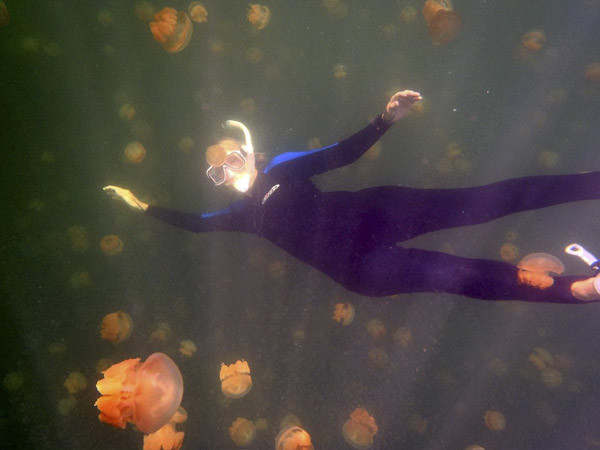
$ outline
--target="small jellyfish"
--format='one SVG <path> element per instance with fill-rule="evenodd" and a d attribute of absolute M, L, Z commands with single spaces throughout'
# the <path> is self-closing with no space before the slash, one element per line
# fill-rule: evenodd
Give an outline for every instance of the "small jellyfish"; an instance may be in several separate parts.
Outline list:
<path fill-rule="evenodd" d="M 188 417 L 186 410 L 180 406 L 166 424 L 153 433 L 144 436 L 143 450 L 176 450 L 181 449 L 185 435 L 184 431 L 179 433 L 176 429 L 176 424 L 184 423 Z"/>
<path fill-rule="evenodd" d="M 252 386 L 252 380 L 249 366 L 247 361 L 242 361 L 238 360 L 236 363 L 229 365 L 221 364 L 220 374 L 221 386 L 222 391 L 227 397 L 237 399 L 245 396 L 250 390 Z"/>
<path fill-rule="evenodd" d="M 528 361 L 538 370 L 542 370 L 549 366 L 553 366 L 553 358 L 549 351 L 543 348 L 539 347 L 535 347 L 532 351 L 528 357 Z"/>
<path fill-rule="evenodd" d="M 553 389 L 557 387 L 562 384 L 563 380 L 562 373 L 558 369 L 550 367 L 546 367 L 539 372 L 540 377 L 540 381 L 548 388 Z"/>
<path fill-rule="evenodd" d="M 171 326 L 166 322 L 160 322 L 155 324 L 147 343 L 162 344 L 169 340 L 172 334 Z"/>
<path fill-rule="evenodd" d="M 248 9 L 247 16 L 248 20 L 253 27 L 257 30 L 261 30 L 265 28 L 268 24 L 270 20 L 271 16 L 270 9 L 266 6 L 258 4 L 250 4 Z"/>
<path fill-rule="evenodd" d="M 433 41 L 440 44 L 447 44 L 456 38 L 462 26 L 462 19 L 453 9 L 452 3 L 448 0 L 427 0 L 424 5 L 423 14 L 428 25 L 429 34 Z"/>
<path fill-rule="evenodd" d="M 518 269 L 517 278 L 518 283 L 532 286 L 541 289 L 546 289 L 554 284 L 554 276 L 561 275 L 564 271 L 564 266 L 559 259 L 549 254 L 543 253 L 536 253 L 525 256 L 517 265 Z"/>
<path fill-rule="evenodd" d="M 104 377 L 95 385 L 102 396 L 94 403 L 100 411 L 99 417 L 101 421 L 119 428 L 125 428 L 127 422 L 131 422 L 145 434 L 153 433 L 166 424 L 180 406 L 183 393 L 183 381 L 180 371 L 173 361 L 166 355 L 162 353 L 154 353 L 147 358 L 145 362 L 141 363 L 139 358 L 125 360 L 112 366 L 104 372 Z"/>
<path fill-rule="evenodd" d="M 102 251 L 105 255 L 112 256 L 119 254 L 123 248 L 123 243 L 119 237 L 113 234 L 107 235 L 102 238 L 100 242 L 100 247 Z"/>
<path fill-rule="evenodd" d="M 197 351 L 197 347 L 195 343 L 193 341 L 189 340 L 184 340 L 180 342 L 180 346 L 179 351 L 181 355 L 189 358 Z"/>
<path fill-rule="evenodd" d="M 333 71 L 333 75 L 335 79 L 340 80 L 344 79 L 347 75 L 348 71 L 347 67 L 343 64 L 338 64 L 334 66 Z"/>
<path fill-rule="evenodd" d="M 24 386 L 25 382 L 25 378 L 23 372 L 18 370 L 7 373 L 3 379 L 3 385 L 6 390 L 11 391 L 16 391 L 20 389 Z"/>
<path fill-rule="evenodd" d="M 600 62 L 594 62 L 587 66 L 584 71 L 584 78 L 589 81 L 592 82 L 599 82 L 600 80 Z"/>
<path fill-rule="evenodd" d="M 323 147 L 319 137 L 314 137 L 310 139 L 307 144 L 308 149 L 315 149 Z"/>
<path fill-rule="evenodd" d="M 88 233 L 86 227 L 75 225 L 66 230 L 71 242 L 71 249 L 78 252 L 82 252 L 88 249 L 90 243 L 88 237 Z"/>
<path fill-rule="evenodd" d="M 551 151 L 541 151 L 538 155 L 538 160 L 542 166 L 547 169 L 551 168 L 557 165 L 559 161 L 559 156 L 557 152 Z"/>
<path fill-rule="evenodd" d="M 540 50 L 544 45 L 546 40 L 546 36 L 543 30 L 537 29 L 533 29 L 524 34 L 521 44 L 523 49 L 531 52 L 535 52 Z"/>
<path fill-rule="evenodd" d="M 10 16 L 7 8 L 4 2 L 0 0 L 0 27 L 3 27 L 7 25 L 10 21 Z"/>
<path fill-rule="evenodd" d="M 487 410 L 484 415 L 484 420 L 485 424 L 490 430 L 495 431 L 503 431 L 506 425 L 506 421 L 504 416 L 501 412 L 493 410 Z"/>
<path fill-rule="evenodd" d="M 281 430 L 275 438 L 275 450 L 313 450 L 313 447 L 310 436 L 306 431 L 298 426 L 291 426 Z"/>
<path fill-rule="evenodd" d="M 136 110 L 134 106 L 128 103 L 124 103 L 119 107 L 118 114 L 121 119 L 125 121 L 130 121 L 134 118 L 136 114 Z"/>
<path fill-rule="evenodd" d="M 67 397 L 63 398 L 58 401 L 56 411 L 62 416 L 66 416 L 72 411 L 75 406 L 77 402 L 76 398 L 72 394 Z"/>
<path fill-rule="evenodd" d="M 367 322 L 367 332 L 376 340 L 381 338 L 385 335 L 387 331 L 384 324 L 378 319 L 372 319 Z"/>
<path fill-rule="evenodd" d="M 519 248 L 513 243 L 504 243 L 500 248 L 499 253 L 502 260 L 510 262 L 516 260 L 519 254 Z"/>
<path fill-rule="evenodd" d="M 248 447 L 254 440 L 256 436 L 256 428 L 253 422 L 247 419 L 240 417 L 238 417 L 231 425 L 229 428 L 229 433 L 231 438 L 238 447 Z"/>
<path fill-rule="evenodd" d="M 485 448 L 479 445 L 475 444 L 474 445 L 470 445 L 463 450 L 485 450 Z"/>
<path fill-rule="evenodd" d="M 119 343 L 124 341 L 130 337 L 133 329 L 133 321 L 130 315 L 121 311 L 116 311 L 118 312 L 107 314 L 103 319 L 101 325 L 101 338 L 114 343 Z"/>
<path fill-rule="evenodd" d="M 124 154 L 128 162 L 134 164 L 138 164 L 142 162 L 146 156 L 146 150 L 144 146 L 140 142 L 136 141 L 132 141 L 126 145 L 124 150 Z"/>
<path fill-rule="evenodd" d="M 262 60 L 263 54 L 261 50 L 257 47 L 250 47 L 245 53 L 245 57 L 247 61 L 253 64 L 257 64 L 258 63 Z"/>
<path fill-rule="evenodd" d="M 400 327 L 394 331 L 393 335 L 393 339 L 403 347 L 408 347 L 412 341 L 412 334 L 409 327 Z"/>
<path fill-rule="evenodd" d="M 373 443 L 373 436 L 377 433 L 378 429 L 374 418 L 370 416 L 366 410 L 362 408 L 356 408 L 350 415 L 350 417 L 344 424 L 342 428 L 342 432 L 345 439 L 352 447 L 359 449 L 367 449 L 371 447 Z"/>
<path fill-rule="evenodd" d="M 62 385 L 68 390 L 69 394 L 74 394 L 79 392 L 83 390 L 87 387 L 87 381 L 85 377 L 82 373 L 78 372 L 71 372 L 68 377 Z"/>
<path fill-rule="evenodd" d="M 150 22 L 150 28 L 154 38 L 158 42 L 162 44 L 164 49 L 170 53 L 175 53 L 184 49 L 189 43 L 192 33 L 192 25 L 188 16 L 185 12 L 179 11 L 169 7 L 165 7 L 154 16 L 155 22 Z"/>
<path fill-rule="evenodd" d="M 343 326 L 348 326 L 353 322 L 355 315 L 355 310 L 352 304 L 345 302 L 347 303 L 337 303 L 334 310 L 333 315 L 333 319 L 338 322 L 341 322 Z"/>
<path fill-rule="evenodd" d="M 199 23 L 207 22 L 208 18 L 208 12 L 203 4 L 195 1 L 190 4 L 188 8 L 188 14 L 192 21 Z"/>

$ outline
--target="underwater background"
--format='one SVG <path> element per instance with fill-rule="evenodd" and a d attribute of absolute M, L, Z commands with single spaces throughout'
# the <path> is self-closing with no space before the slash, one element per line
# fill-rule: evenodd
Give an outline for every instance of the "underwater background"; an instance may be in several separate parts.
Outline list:
<path fill-rule="evenodd" d="M 206 0 L 207 22 L 195 24 L 188 46 L 177 53 L 168 53 L 154 38 L 148 27 L 154 13 L 166 6 L 187 12 L 189 1 L 4 1 L 10 20 L 0 31 L 0 124 L 4 237 L 2 245 L 0 448 L 142 449 L 141 432 L 117 429 L 99 421 L 96 407 L 99 360 L 120 361 L 163 351 L 178 364 L 184 379 L 185 449 L 235 449 L 228 428 L 237 417 L 268 420 L 249 448 L 272 448 L 283 417 L 296 414 L 317 449 L 351 449 L 340 429 L 357 406 L 366 409 L 377 423 L 372 449 L 463 449 L 475 443 L 487 449 L 600 449 L 600 305 L 563 305 L 480 301 L 439 293 L 402 295 L 381 299 L 356 296 L 262 238 L 236 233 L 192 234 L 149 219 L 106 196 L 103 185 L 125 186 L 146 202 L 184 211 L 215 211 L 236 197 L 207 179 L 204 150 L 224 135 L 223 120 L 241 120 L 251 129 L 256 150 L 272 157 L 281 152 L 331 144 L 359 130 L 383 110 L 392 93 L 408 88 L 421 92 L 424 102 L 382 138 L 379 145 L 354 164 L 313 179 L 322 190 L 356 190 L 381 184 L 436 188 L 480 185 L 519 176 L 600 170 L 600 74 L 592 72 L 600 62 L 600 1 L 455 0 L 454 9 L 462 19 L 462 28 L 454 41 L 441 45 L 431 41 L 420 1 L 267 1 L 271 21 L 259 31 L 247 19 L 248 1 Z M 600 202 L 586 201 L 517 214 L 486 224 L 432 233 L 402 244 L 480 258 L 518 260 L 529 253 L 546 252 L 561 258 L 568 274 L 592 273 L 581 261 L 564 254 L 564 246 L 576 241 L 599 255 Z M 254 387 L 245 397 L 231 401 L 221 393 L 220 366 L 241 359 L 249 362 Z M 103 316 L 118 311 L 129 313 L 135 326 L 129 339 L 117 344 L 99 338 Z M 352 303 L 357 315 L 346 327 L 332 319 L 335 303 Z M 123 150 L 132 141 L 142 142 L 147 154 L 139 164 L 128 162 Z M 62 385 L 72 371 L 84 374 L 88 386 L 73 395 Z M 121 253 L 107 256 L 99 245 L 105 235 L 118 235 L 123 245 Z M 484 420 L 485 411 L 500 411 L 506 422 L 503 430 L 491 430 Z M 524 44 L 525 34 L 539 29 L 545 37 L 539 49 Z M 189 359 L 177 351 L 182 340 L 192 340 L 198 349 Z"/>

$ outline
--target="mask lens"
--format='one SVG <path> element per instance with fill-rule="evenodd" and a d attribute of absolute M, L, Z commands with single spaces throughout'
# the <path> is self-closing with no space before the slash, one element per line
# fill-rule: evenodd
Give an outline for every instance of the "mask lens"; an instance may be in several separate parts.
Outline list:
<path fill-rule="evenodd" d="M 206 173 L 209 178 L 213 181 L 215 185 L 219 185 L 224 183 L 225 181 L 225 172 L 222 166 L 218 167 L 210 166 Z"/>
<path fill-rule="evenodd" d="M 244 167 L 245 163 L 245 159 L 241 153 L 237 151 L 230 153 L 226 157 L 225 161 L 224 165 L 225 165 L 233 169 L 238 170 Z"/>

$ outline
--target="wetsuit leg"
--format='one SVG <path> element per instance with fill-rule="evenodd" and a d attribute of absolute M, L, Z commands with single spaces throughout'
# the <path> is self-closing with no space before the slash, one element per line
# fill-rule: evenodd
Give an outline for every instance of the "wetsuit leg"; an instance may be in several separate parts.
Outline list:
<path fill-rule="evenodd" d="M 556 277 L 553 286 L 545 290 L 517 284 L 517 269 L 514 265 L 501 261 L 464 258 L 443 253 L 416 249 L 409 249 L 397 246 L 381 246 L 367 253 L 361 260 L 351 286 L 346 287 L 365 296 L 384 296 L 402 293 L 425 292 L 442 292 L 456 294 L 484 300 L 519 300 L 533 302 L 572 303 L 583 303 L 571 295 L 570 287 L 573 282 L 588 277 Z"/>
<path fill-rule="evenodd" d="M 580 174 L 539 176 L 511 179 L 483 186 L 455 189 L 416 189 L 392 186 L 378 187 L 355 192 L 355 207 L 368 211 L 369 219 L 378 226 L 385 242 L 398 242 L 425 233 L 441 229 L 484 223 L 517 212 L 541 208 L 575 201 L 600 198 L 600 171 Z"/>

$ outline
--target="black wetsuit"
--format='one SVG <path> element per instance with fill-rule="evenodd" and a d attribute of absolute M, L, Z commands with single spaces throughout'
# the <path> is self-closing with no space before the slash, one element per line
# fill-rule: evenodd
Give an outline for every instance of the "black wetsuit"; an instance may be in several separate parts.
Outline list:
<path fill-rule="evenodd" d="M 266 238 L 299 259 L 323 272 L 348 289 L 362 295 L 375 297 L 414 292 L 446 292 L 487 300 L 518 300 L 540 302 L 581 303 L 569 293 L 572 282 L 588 277 L 556 277 L 553 286 L 544 290 L 518 284 L 516 266 L 502 261 L 465 258 L 444 253 L 401 247 L 398 243 L 422 234 L 441 229 L 483 223 L 512 213 L 580 200 L 600 198 L 600 172 L 571 175 L 537 176 L 507 180 L 484 186 L 459 189 L 417 189 L 394 186 L 381 186 L 354 192 L 346 191 L 322 192 L 311 183 L 310 177 L 354 162 L 382 136 L 389 127 L 380 116 L 364 129 L 339 143 L 319 149 L 278 155 L 258 174 L 247 196 L 221 211 L 208 214 L 184 213 L 150 205 L 146 213 L 170 224 L 195 232 L 220 231 L 248 232 Z"/>

